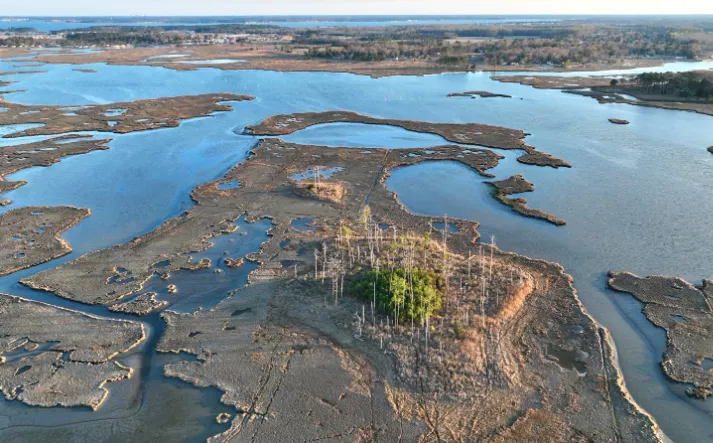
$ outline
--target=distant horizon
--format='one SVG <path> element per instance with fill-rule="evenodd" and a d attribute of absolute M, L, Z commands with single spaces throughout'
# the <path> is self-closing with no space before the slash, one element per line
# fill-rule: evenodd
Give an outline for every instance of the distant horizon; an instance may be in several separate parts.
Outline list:
<path fill-rule="evenodd" d="M 5 17 L 162 17 L 205 16 L 209 17 L 296 16 L 371 16 L 397 15 L 406 16 L 522 16 L 537 15 L 562 16 L 613 15 L 652 16 L 713 14 L 713 2 L 701 2 L 697 0 L 681 0 L 674 2 L 663 0 L 600 0 L 590 3 L 573 2 L 569 0 L 500 0 L 496 2 L 472 0 L 443 0 L 436 2 L 429 0 L 264 0 L 257 2 L 242 0 L 204 0 L 197 2 L 190 0 L 123 0 L 119 2 L 98 2 L 94 0 L 67 0 L 60 2 L 53 0 L 29 0 L 21 3 L 16 0 L 0 0 L 0 10 Z"/>
<path fill-rule="evenodd" d="M 302 18 L 313 17 L 438 17 L 449 18 L 478 17 L 668 17 L 672 16 L 679 17 L 713 17 L 713 12 L 700 14 L 696 13 L 677 13 L 672 13 L 499 13 L 477 14 L 435 14 L 431 13 L 393 14 L 384 13 L 364 14 L 347 14 L 325 13 L 301 14 L 269 14 L 271 13 L 238 15 L 232 14 L 185 14 L 167 15 L 121 14 L 97 14 L 75 15 L 52 14 L 42 15 L 12 14 L 0 15 L 0 18 L 80 18 L 180 18 L 188 17 L 223 18 L 264 17 L 298 17 Z"/>

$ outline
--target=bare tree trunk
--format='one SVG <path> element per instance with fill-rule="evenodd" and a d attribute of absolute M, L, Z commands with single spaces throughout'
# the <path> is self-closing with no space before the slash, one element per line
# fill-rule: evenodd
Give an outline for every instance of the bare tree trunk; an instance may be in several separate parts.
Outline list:
<path fill-rule="evenodd" d="M 373 294 L 373 301 L 374 307 L 376 304 L 376 281 L 375 279 L 373 286 L 374 289 Z"/>
<path fill-rule="evenodd" d="M 316 248 L 314 251 L 315 275 L 314 274 L 315 280 L 318 278 L 318 265 L 319 261 L 318 256 L 318 251 Z"/>
<path fill-rule="evenodd" d="M 467 277 L 469 283 L 471 279 L 471 262 L 472 254 L 470 250 L 469 252 L 468 260 L 467 273 Z"/>
<path fill-rule="evenodd" d="M 319 195 L 321 184 L 321 178 L 320 174 L 321 166 L 317 166 L 316 170 L 317 184 L 317 192 Z"/>
<path fill-rule="evenodd" d="M 493 258 L 494 251 L 495 245 L 495 237 L 491 235 L 491 245 L 490 264 L 489 277 L 492 283 Z"/>
<path fill-rule="evenodd" d="M 323 266 L 322 279 L 322 283 L 324 283 L 327 267 L 327 246 L 325 242 L 323 242 Z"/>
<path fill-rule="evenodd" d="M 449 305 L 449 286 L 448 263 L 447 264 L 448 256 L 447 249 L 448 227 L 448 218 L 446 213 L 444 216 L 443 242 L 443 272 L 445 283 L 445 291 L 446 311 L 448 311 Z"/>

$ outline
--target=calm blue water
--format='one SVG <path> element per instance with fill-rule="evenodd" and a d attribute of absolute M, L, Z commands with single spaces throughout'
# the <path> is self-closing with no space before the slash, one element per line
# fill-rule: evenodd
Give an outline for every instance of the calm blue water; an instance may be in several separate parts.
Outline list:
<path fill-rule="evenodd" d="M 387 184 L 411 210 L 440 218 L 445 214 L 479 221 L 484 239 L 492 235 L 503 249 L 560 262 L 575 278 L 575 285 L 588 311 L 613 333 L 627 384 L 638 403 L 654 416 L 667 434 L 678 442 L 710 441 L 713 428 L 706 404 L 685 399 L 680 388 L 665 381 L 658 365 L 664 339 L 641 315 L 639 306 L 629 297 L 606 291 L 604 275 L 610 269 L 627 269 L 643 275 L 659 274 L 680 275 L 694 281 L 711 276 L 713 225 L 713 157 L 705 149 L 711 145 L 711 116 L 622 105 L 601 105 L 589 98 L 492 81 L 487 74 L 459 74 L 375 79 L 348 74 L 202 70 L 181 72 L 152 67 L 126 67 L 97 64 L 84 66 L 99 70 L 91 76 L 73 71 L 76 66 L 47 65 L 48 73 L 13 76 L 20 82 L 11 87 L 28 91 L 6 95 L 7 100 L 30 104 L 80 105 L 213 92 L 247 93 L 257 97 L 255 101 L 235 103 L 233 111 L 184 122 L 178 128 L 123 135 L 95 134 L 112 138 L 111 149 L 69 158 L 48 168 L 33 168 L 10 176 L 30 183 L 3 196 L 15 202 L 7 209 L 34 204 L 69 204 L 92 208 L 92 215 L 64 235 L 76 250 L 70 256 L 0 279 L 0 290 L 76 307 L 49 294 L 40 295 L 14 285 L 19 278 L 57 265 L 86 252 L 131 239 L 190 208 L 189 191 L 199 183 L 219 178 L 254 146 L 258 139 L 240 134 L 243 128 L 273 114 L 344 109 L 381 117 L 454 122 L 478 122 L 520 128 L 531 134 L 526 142 L 571 162 L 574 168 L 555 170 L 516 163 L 517 152 L 505 152 L 506 159 L 493 171 L 501 179 L 520 172 L 537 187 L 525 196 L 532 205 L 566 219 L 569 225 L 560 227 L 519 216 L 490 198 L 482 177 L 455 163 L 427 163 L 394 171 Z M 396 128 L 349 124 L 321 125 L 284 138 L 295 142 L 350 146 L 354 148 L 424 146 L 444 143 L 439 137 L 415 134 Z M 512 95 L 510 100 L 477 100 L 445 97 L 449 93 L 476 89 Z M 609 117 L 628 119 L 629 126 L 610 125 Z M 10 406 L 11 417 L 28 410 Z M 0 63 L 0 71 L 7 70 L 8 63 Z"/>
<path fill-rule="evenodd" d="M 397 127 L 382 125 L 374 125 L 366 126 L 362 124 L 346 123 L 327 123 L 329 124 L 316 125 L 295 133 L 280 137 L 284 140 L 293 143 L 308 143 L 321 146 L 343 147 L 402 148 L 424 148 L 452 143 L 437 135 L 429 134 L 413 133 Z"/>

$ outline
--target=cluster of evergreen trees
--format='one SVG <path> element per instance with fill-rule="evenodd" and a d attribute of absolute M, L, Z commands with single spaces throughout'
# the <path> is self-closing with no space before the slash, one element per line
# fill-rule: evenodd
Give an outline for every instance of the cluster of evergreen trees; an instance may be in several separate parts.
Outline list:
<path fill-rule="evenodd" d="M 438 290 L 439 277 L 419 268 L 414 268 L 408 271 L 402 267 L 392 269 L 372 270 L 354 277 L 350 283 L 350 290 L 353 295 L 367 301 L 375 301 L 376 308 L 396 315 L 401 321 L 412 320 L 419 321 L 424 320 L 432 315 L 440 309 L 443 302 L 443 294 Z"/>
<path fill-rule="evenodd" d="M 707 76 L 694 72 L 687 72 L 683 73 L 644 73 L 635 77 L 635 81 L 639 88 L 648 93 L 675 96 L 685 98 L 695 98 L 707 100 L 713 99 L 713 82 Z"/>

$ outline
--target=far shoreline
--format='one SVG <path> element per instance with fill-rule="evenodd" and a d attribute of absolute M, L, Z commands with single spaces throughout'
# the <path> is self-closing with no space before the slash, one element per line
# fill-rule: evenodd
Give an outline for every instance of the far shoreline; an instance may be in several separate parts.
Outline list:
<path fill-rule="evenodd" d="M 288 55 L 268 49 L 253 51 L 237 48 L 233 45 L 222 44 L 218 45 L 188 46 L 167 46 L 140 48 L 104 49 L 99 52 L 55 54 L 37 54 L 34 48 L 0 48 L 0 59 L 4 59 L 25 56 L 34 56 L 27 61 L 54 64 L 83 65 L 97 63 L 105 63 L 111 65 L 140 66 L 153 66 L 182 71 L 210 68 L 224 70 L 263 70 L 281 72 L 318 72 L 349 73 L 377 78 L 396 76 L 420 76 L 449 73 L 502 73 L 524 72 L 536 74 L 543 73 L 597 72 L 658 67 L 677 62 L 695 63 L 704 62 L 708 60 L 687 60 L 659 58 L 653 59 L 621 59 L 613 63 L 590 63 L 566 67 L 560 66 L 525 65 L 492 65 L 492 64 L 464 66 L 441 64 L 435 61 L 414 60 L 404 61 L 387 60 L 374 62 L 370 61 L 350 61 L 310 59 L 295 55 Z M 167 58 L 161 59 L 160 56 L 175 54 L 177 50 L 190 54 L 179 62 Z M 217 59 L 235 61 L 231 63 L 214 64 Z"/>

